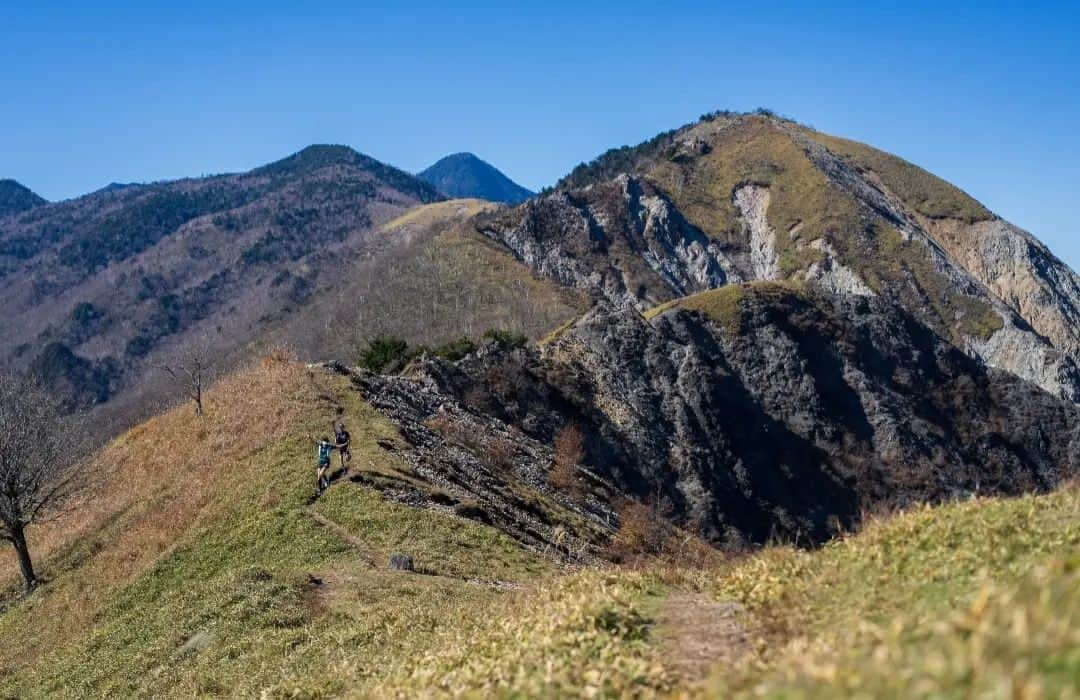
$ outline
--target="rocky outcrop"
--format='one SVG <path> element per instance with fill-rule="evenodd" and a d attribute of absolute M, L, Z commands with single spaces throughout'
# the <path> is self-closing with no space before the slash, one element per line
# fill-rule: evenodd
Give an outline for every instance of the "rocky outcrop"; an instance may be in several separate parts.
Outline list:
<path fill-rule="evenodd" d="M 1040 242 L 1028 233 L 999 218 L 971 223 L 953 219 L 935 220 L 922 218 L 922 224 L 953 258 L 1058 350 L 1076 361 L 1080 361 L 1080 277 L 1059 260 Z"/>
<path fill-rule="evenodd" d="M 548 487 L 547 475 L 553 460 L 550 444 L 526 433 L 496 416 L 473 410 L 454 392 L 448 391 L 443 379 L 453 364 L 432 358 L 421 358 L 407 376 L 386 376 L 333 364 L 330 368 L 349 377 L 368 402 L 395 423 L 410 449 L 397 455 L 407 463 L 415 480 L 430 486 L 423 491 L 400 483 L 370 483 L 388 496 L 413 506 L 443 510 L 496 527 L 533 550 L 575 562 L 588 562 L 600 556 L 613 530 L 614 514 L 609 505 L 617 496 L 598 477 L 593 480 L 593 493 L 586 500 L 574 501 Z M 481 366 L 501 351 L 489 343 L 470 359 Z"/>
<path fill-rule="evenodd" d="M 569 286 L 588 290 L 615 304 L 646 308 L 667 300 L 742 279 L 734 264 L 723 254 L 719 247 L 686 221 L 668 199 L 642 180 L 623 175 L 608 183 L 572 193 L 558 192 L 528 201 L 516 210 L 479 218 L 477 228 L 481 233 L 507 246 L 517 258 L 538 272 Z"/>
<path fill-rule="evenodd" d="M 808 243 L 810 247 L 821 253 L 821 259 L 811 263 L 804 274 L 804 279 L 833 294 L 847 294 L 859 296 L 875 296 L 876 294 L 853 270 L 839 261 L 836 252 L 828 242 L 822 239 L 816 239 Z"/>
<path fill-rule="evenodd" d="M 604 505 L 614 492 L 660 501 L 671 518 L 716 542 L 764 541 L 772 537 L 815 543 L 853 525 L 865 510 L 986 493 L 1016 493 L 1050 488 L 1080 471 L 1080 410 L 1007 373 L 987 368 L 943 340 L 896 305 L 879 298 L 799 292 L 782 285 L 760 283 L 698 294 L 647 319 L 633 309 L 601 304 L 543 347 L 505 351 L 489 346 L 457 363 L 422 358 L 407 378 L 357 380 L 369 401 L 399 425 L 416 450 L 412 459 L 416 472 L 469 487 L 512 512 L 507 495 L 497 496 L 500 482 L 522 483 L 545 493 L 551 441 L 561 427 L 574 424 L 586 434 L 586 466 L 600 484 L 585 511 L 599 526 L 607 517 Z M 434 420 L 482 437 L 471 451 L 444 450 L 425 426 Z M 500 469 L 480 468 L 487 439 L 506 439 L 515 446 L 512 459 Z M 544 527 L 539 522 L 507 530 L 526 540 Z M 465 464 L 482 477 L 459 477 Z"/>
<path fill-rule="evenodd" d="M 1080 401 L 1080 355 L 1077 351 L 1080 334 L 1080 285 L 1077 276 L 1030 236 L 1000 219 L 969 223 L 957 220 L 935 220 L 921 214 L 888 188 L 874 172 L 857 169 L 825 147 L 790 130 L 818 168 L 868 210 L 896 227 L 904 237 L 924 244 L 937 269 L 953 287 L 992 306 L 1003 323 L 989 338 L 966 334 L 960 344 L 967 351 L 992 366 L 1004 369 L 1074 402 Z"/>
<path fill-rule="evenodd" d="M 761 280 L 772 280 L 779 279 L 781 275 L 776 245 L 776 232 L 769 223 L 767 216 L 770 199 L 769 188 L 756 185 L 743 185 L 735 190 L 733 199 L 739 211 L 749 239 L 750 260 L 754 279 Z"/>

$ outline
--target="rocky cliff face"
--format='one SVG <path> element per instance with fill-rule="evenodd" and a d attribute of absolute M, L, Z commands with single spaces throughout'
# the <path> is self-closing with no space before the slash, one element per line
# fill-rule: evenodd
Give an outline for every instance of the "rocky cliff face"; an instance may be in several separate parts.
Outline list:
<path fill-rule="evenodd" d="M 671 202 L 647 182 L 624 175 L 581 192 L 560 192 L 528 202 L 516 209 L 478 218 L 477 229 L 507 246 L 517 257 L 541 274 L 553 278 L 566 285 L 586 290 L 618 305 L 632 305 L 643 309 L 663 301 L 743 279 L 735 263 L 724 255 L 719 246 L 684 219 Z"/>
<path fill-rule="evenodd" d="M 470 434 L 502 439 L 510 445 L 502 472 L 545 492 L 553 436 L 563 425 L 576 425 L 587 435 L 585 464 L 598 485 L 583 512 L 602 525 L 613 493 L 628 493 L 645 500 L 660 497 L 671 517 L 716 542 L 760 542 L 775 536 L 804 542 L 819 541 L 855 523 L 864 510 L 946 499 L 974 493 L 1013 493 L 1050 488 L 1080 471 L 1080 411 L 1071 403 L 1059 400 L 1006 372 L 990 369 L 955 348 L 898 306 L 880 298 L 798 291 L 786 284 L 753 283 L 698 294 L 641 315 L 636 309 L 601 304 L 542 347 L 503 351 L 491 346 L 457 363 L 422 358 L 407 377 L 361 383 L 369 401 L 413 434 L 417 461 L 444 475 L 469 471 L 460 466 L 484 451 L 432 449 L 432 441 L 415 425 L 461 425 Z M 504 511 L 516 509 L 490 486 L 502 478 L 497 467 L 473 487 Z"/>
<path fill-rule="evenodd" d="M 787 280 L 810 284 L 835 294 L 883 297 L 894 301 L 976 359 L 1018 375 L 1061 397 L 1079 401 L 1080 279 L 1032 237 L 1001 220 L 958 189 L 897 158 L 766 115 L 716 115 L 631 149 L 619 149 L 575 170 L 554 193 L 478 221 L 477 230 L 502 243 L 533 269 L 568 285 L 591 290 L 618 304 L 641 307 L 736 281 Z"/>

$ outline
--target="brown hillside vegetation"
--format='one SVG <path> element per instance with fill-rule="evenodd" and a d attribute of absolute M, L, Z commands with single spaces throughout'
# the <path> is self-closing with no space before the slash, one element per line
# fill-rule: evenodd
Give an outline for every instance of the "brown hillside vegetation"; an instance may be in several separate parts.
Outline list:
<path fill-rule="evenodd" d="M 413 344 L 439 345 L 464 336 L 476 338 L 489 328 L 506 328 L 535 337 L 585 310 L 587 297 L 539 276 L 494 243 L 473 231 L 467 222 L 475 215 L 497 206 L 480 200 L 452 200 L 418 207 L 384 224 L 376 234 L 380 243 L 367 254 L 348 259 L 331 288 L 312 296 L 300 313 L 290 310 L 277 315 L 261 341 L 265 346 L 286 343 L 306 358 L 354 361 L 363 343 L 381 335 L 398 336 Z"/>

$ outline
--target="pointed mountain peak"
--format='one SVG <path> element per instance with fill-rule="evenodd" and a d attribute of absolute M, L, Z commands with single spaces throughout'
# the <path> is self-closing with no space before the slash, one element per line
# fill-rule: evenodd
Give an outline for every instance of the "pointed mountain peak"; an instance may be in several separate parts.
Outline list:
<path fill-rule="evenodd" d="M 428 168 L 419 173 L 419 177 L 436 187 L 440 191 L 451 197 L 470 197 L 511 204 L 516 204 L 532 196 L 533 192 L 515 183 L 495 167 L 469 152 L 459 152 L 444 157 Z"/>

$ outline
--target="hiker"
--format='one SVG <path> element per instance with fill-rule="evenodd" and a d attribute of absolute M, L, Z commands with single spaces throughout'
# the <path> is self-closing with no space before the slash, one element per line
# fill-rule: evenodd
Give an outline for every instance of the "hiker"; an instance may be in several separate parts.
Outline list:
<path fill-rule="evenodd" d="M 321 494 L 329 485 L 329 477 L 327 473 L 330 467 L 331 455 L 334 445 L 330 442 L 328 437 L 324 436 L 316 442 L 317 452 L 317 482 L 316 495 Z"/>
<path fill-rule="evenodd" d="M 347 465 L 351 460 L 350 444 L 351 438 L 343 423 L 338 423 L 335 432 L 335 446 L 339 453 L 341 466 L 343 470 L 347 470 Z"/>

